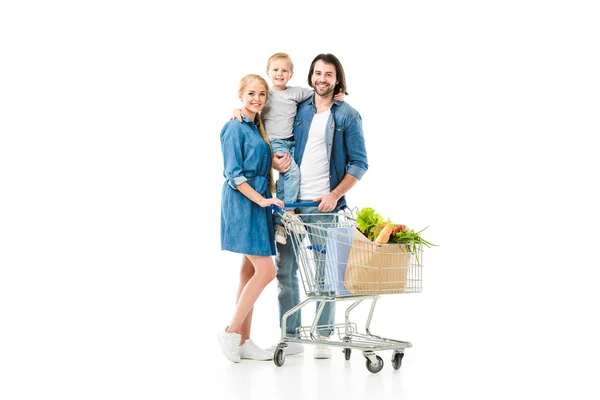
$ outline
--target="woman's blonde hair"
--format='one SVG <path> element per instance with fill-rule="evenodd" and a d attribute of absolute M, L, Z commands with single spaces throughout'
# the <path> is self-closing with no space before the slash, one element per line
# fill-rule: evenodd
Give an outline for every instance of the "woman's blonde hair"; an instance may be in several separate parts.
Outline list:
<path fill-rule="evenodd" d="M 259 75 L 255 74 L 248 74 L 241 79 L 239 88 L 238 93 L 240 97 L 242 96 L 246 87 L 252 82 L 257 81 L 264 86 L 266 90 L 267 98 L 268 100 L 269 92 L 269 88 L 268 84 L 264 78 Z M 270 140 L 267 135 L 263 120 L 261 119 L 260 112 L 256 114 L 256 118 L 255 122 L 258 122 L 258 128 L 261 135 L 271 150 Z M 271 193 L 275 193 L 276 190 L 272 172 L 272 167 L 269 171 L 269 188 Z"/>

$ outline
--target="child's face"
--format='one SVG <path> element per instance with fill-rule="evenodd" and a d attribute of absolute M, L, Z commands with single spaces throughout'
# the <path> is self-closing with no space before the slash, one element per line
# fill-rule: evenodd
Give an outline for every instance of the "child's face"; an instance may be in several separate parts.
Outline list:
<path fill-rule="evenodd" d="M 289 80 L 290 80 L 293 74 L 290 67 L 289 62 L 285 59 L 279 59 L 272 62 L 271 63 L 267 72 L 268 73 L 268 77 L 271 83 L 271 87 L 277 89 L 285 89 Z"/>

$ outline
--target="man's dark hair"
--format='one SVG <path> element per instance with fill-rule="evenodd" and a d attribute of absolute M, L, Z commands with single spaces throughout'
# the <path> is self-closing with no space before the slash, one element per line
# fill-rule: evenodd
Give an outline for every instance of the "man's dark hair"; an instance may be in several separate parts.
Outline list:
<path fill-rule="evenodd" d="M 344 69 L 341 63 L 337 57 L 329 53 L 319 54 L 319 55 L 315 57 L 311 64 L 308 75 L 308 83 L 311 88 L 312 86 L 312 82 L 311 80 L 314 70 L 315 63 L 320 60 L 327 64 L 331 64 L 334 65 L 336 72 L 336 77 L 337 83 L 334 89 L 334 95 L 338 93 L 342 90 L 345 95 L 348 95 L 346 86 Z"/>

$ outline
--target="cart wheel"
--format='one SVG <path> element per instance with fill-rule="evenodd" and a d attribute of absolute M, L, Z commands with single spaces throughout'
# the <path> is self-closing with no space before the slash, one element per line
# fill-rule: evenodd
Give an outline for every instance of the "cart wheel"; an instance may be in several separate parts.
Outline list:
<path fill-rule="evenodd" d="M 398 352 L 394 354 L 392 361 L 392 365 L 395 370 L 396 370 L 400 369 L 402 362 L 403 356 L 404 358 L 404 353 Z"/>
<path fill-rule="evenodd" d="M 280 347 L 278 347 L 275 351 L 275 352 L 273 360 L 275 365 L 279 367 L 281 367 L 284 363 L 285 362 L 285 358 L 284 349 Z"/>
<path fill-rule="evenodd" d="M 367 357 L 366 365 L 367 369 L 371 372 L 374 373 L 378 373 L 383 367 L 383 361 L 381 357 L 380 356 L 376 356 L 377 360 L 377 363 L 372 363 Z"/>
<path fill-rule="evenodd" d="M 343 351 L 345 356 L 345 360 L 350 360 L 351 354 L 351 349 L 349 348 L 344 348 Z"/>

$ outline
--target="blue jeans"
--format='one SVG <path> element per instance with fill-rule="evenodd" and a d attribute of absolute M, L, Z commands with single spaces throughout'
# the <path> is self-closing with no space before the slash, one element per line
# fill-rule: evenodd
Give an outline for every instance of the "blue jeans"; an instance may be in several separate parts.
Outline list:
<path fill-rule="evenodd" d="M 294 160 L 294 141 L 289 141 L 282 139 L 271 139 L 271 145 L 273 154 L 279 152 L 283 154 L 290 153 L 291 159 L 290 169 L 284 174 L 279 174 L 281 175 L 277 182 L 277 197 L 287 203 L 296 203 L 299 191 L 299 187 L 300 171 L 298 166 Z"/>
<path fill-rule="evenodd" d="M 289 239 L 287 244 L 283 245 L 277 242 L 277 253 L 275 259 L 277 269 L 279 312 L 279 320 L 281 325 L 283 315 L 292 308 L 300 303 L 300 295 L 298 277 L 298 264 L 294 252 L 292 243 Z M 328 224 L 332 222 L 335 217 L 331 215 L 319 215 L 320 213 L 316 207 L 298 208 L 302 220 L 307 223 L 314 224 L 320 221 L 321 223 Z M 334 323 L 335 319 L 335 306 L 334 302 L 326 302 L 324 309 L 318 321 L 318 325 L 330 325 Z M 296 329 L 301 326 L 301 310 L 299 310 L 288 317 L 285 329 L 286 331 L 286 336 L 296 337 Z M 327 329 L 321 329 L 317 332 L 323 336 L 330 336 L 333 330 Z M 300 200 L 297 202 L 310 202 L 313 200 Z M 324 243 L 311 243 L 314 245 L 324 245 Z M 321 303 L 317 302 L 317 309 Z"/>

